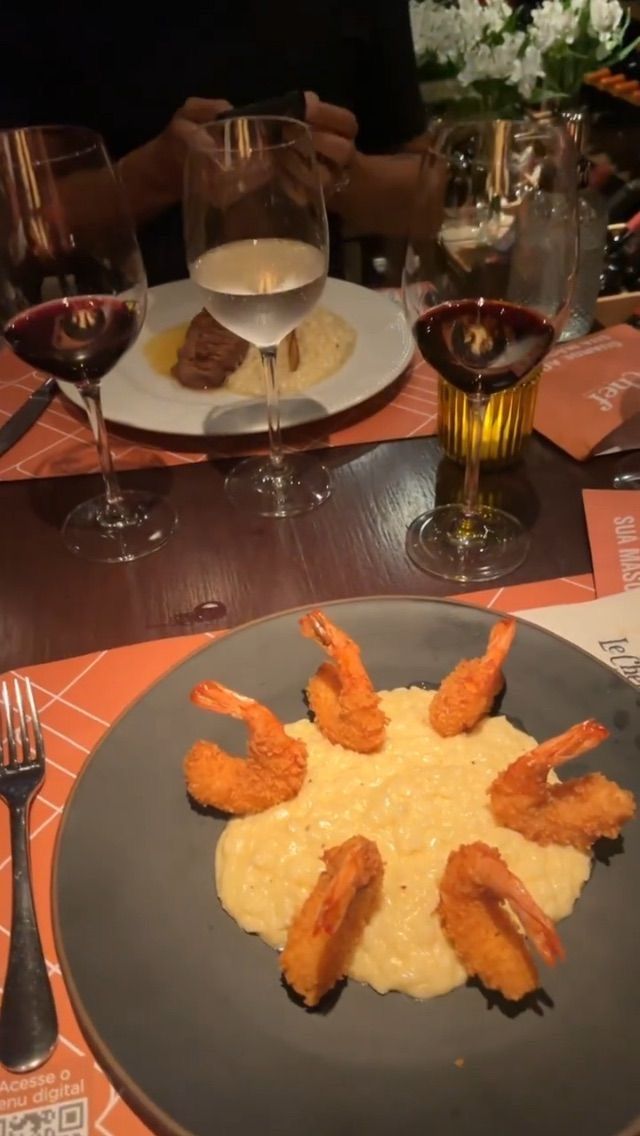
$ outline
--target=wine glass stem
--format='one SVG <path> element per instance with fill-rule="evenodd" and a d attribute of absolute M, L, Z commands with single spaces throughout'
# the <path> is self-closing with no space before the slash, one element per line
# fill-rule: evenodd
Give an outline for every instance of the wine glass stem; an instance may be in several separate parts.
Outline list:
<path fill-rule="evenodd" d="M 276 472 L 284 467 L 284 461 L 280 419 L 280 406 L 276 375 L 276 369 L 277 347 L 268 347 L 260 350 L 265 382 L 270 461 Z"/>
<path fill-rule="evenodd" d="M 122 512 L 122 499 L 120 487 L 114 470 L 113 461 L 109 446 L 107 430 L 102 410 L 100 383 L 91 383 L 83 387 L 81 391 L 85 407 L 98 452 L 101 473 L 104 481 L 106 502 L 108 510 L 119 516 Z"/>
<path fill-rule="evenodd" d="M 468 444 L 464 478 L 463 497 L 463 506 L 465 517 L 469 520 L 476 516 L 478 500 L 481 446 L 483 429 L 488 401 L 484 395 L 468 397 L 469 421 Z"/>

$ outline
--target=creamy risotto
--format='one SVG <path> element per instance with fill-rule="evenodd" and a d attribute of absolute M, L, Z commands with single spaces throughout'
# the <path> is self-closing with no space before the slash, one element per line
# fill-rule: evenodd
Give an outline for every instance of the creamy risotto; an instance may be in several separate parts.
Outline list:
<path fill-rule="evenodd" d="M 322 851 L 358 833 L 376 842 L 385 863 L 382 905 L 367 928 L 349 969 L 349 975 L 382 993 L 395 989 L 422 999 L 443 993 L 466 981 L 466 973 L 443 935 L 435 910 L 439 898 L 438 885 L 450 850 L 477 839 L 498 847 L 513 872 L 520 877 L 542 909 L 555 921 L 570 913 L 590 872 L 590 857 L 570 847 L 541 847 L 494 823 L 485 793 L 496 773 L 536 743 L 501 717 L 488 718 L 469 735 L 443 739 L 428 726 L 428 704 L 433 695 L 416 687 L 381 693 L 381 703 L 389 719 L 386 744 L 379 754 L 360 755 L 328 742 L 308 719 L 287 726 L 287 733 L 304 740 L 308 748 L 308 773 L 298 797 L 255 816 L 231 820 L 224 830 L 216 849 L 216 885 L 223 907 L 246 931 L 256 933 L 274 948 L 283 947 L 290 922 L 319 878 Z"/>
<path fill-rule="evenodd" d="M 278 352 L 277 374 L 279 391 L 283 394 L 300 392 L 326 378 L 338 370 L 352 354 L 357 336 L 354 328 L 340 316 L 328 309 L 318 308 L 296 329 L 300 354 L 300 364 L 294 372 L 289 369 L 286 344 L 281 345 Z M 224 388 L 237 394 L 264 397 L 264 381 L 258 351 L 252 347 L 241 365 L 226 378 Z"/>

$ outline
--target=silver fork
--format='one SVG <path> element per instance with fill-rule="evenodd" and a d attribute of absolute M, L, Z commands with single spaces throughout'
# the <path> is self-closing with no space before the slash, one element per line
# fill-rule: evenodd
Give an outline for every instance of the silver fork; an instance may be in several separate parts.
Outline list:
<path fill-rule="evenodd" d="M 4 716 L 4 730 L 0 739 L 0 795 L 9 807 L 13 871 L 11 936 L 8 963 L 0 1012 L 0 1062 L 11 1071 L 22 1072 L 36 1068 L 48 1058 L 56 1043 L 58 1026 L 55 1006 L 36 919 L 31 882 L 28 831 L 28 818 L 30 806 L 43 781 L 45 769 L 45 755 L 40 722 L 30 682 L 26 678 L 24 686 L 31 727 L 29 731 L 20 684 L 16 678 L 13 685 L 13 706 L 6 681 L 1 687 L 0 725 Z"/>

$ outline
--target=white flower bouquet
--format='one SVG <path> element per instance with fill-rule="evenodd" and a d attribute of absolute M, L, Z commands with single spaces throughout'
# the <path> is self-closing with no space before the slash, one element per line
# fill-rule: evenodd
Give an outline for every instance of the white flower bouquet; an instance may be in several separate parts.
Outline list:
<path fill-rule="evenodd" d="M 635 47 L 637 42 L 623 46 L 629 19 L 618 0 L 545 0 L 532 11 L 510 5 L 506 0 L 409 0 L 416 54 L 423 71 L 435 68 L 440 75 L 455 79 L 464 110 L 477 109 L 505 116 L 520 114 L 525 107 L 571 100 L 577 95 L 585 74 L 594 69 L 619 61 Z"/>

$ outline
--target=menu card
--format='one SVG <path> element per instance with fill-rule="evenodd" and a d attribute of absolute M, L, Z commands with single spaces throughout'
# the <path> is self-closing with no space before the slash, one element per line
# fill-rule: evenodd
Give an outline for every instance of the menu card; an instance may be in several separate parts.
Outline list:
<path fill-rule="evenodd" d="M 621 593 L 637 591 L 636 606 L 640 612 L 640 492 L 633 490 L 583 490 L 583 498 L 592 558 L 596 596 L 601 597 Z"/>
<path fill-rule="evenodd" d="M 605 663 L 625 679 L 640 688 L 640 595 L 635 597 L 629 591 L 582 603 L 527 610 L 521 613 L 523 619 L 551 631 L 587 651 L 600 661 Z"/>
<path fill-rule="evenodd" d="M 578 460 L 601 454 L 640 447 L 640 331 L 626 325 L 620 325 L 554 348 L 543 364 L 534 422 L 537 430 Z"/>

